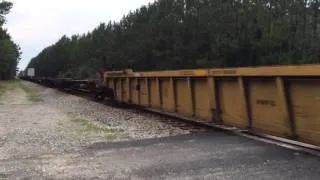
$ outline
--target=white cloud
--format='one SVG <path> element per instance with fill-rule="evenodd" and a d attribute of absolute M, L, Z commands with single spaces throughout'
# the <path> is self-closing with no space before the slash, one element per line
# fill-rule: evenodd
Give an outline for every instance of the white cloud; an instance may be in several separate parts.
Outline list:
<path fill-rule="evenodd" d="M 35 56 L 45 47 L 52 44 L 56 41 L 63 35 L 81 34 L 90 31 L 97 26 L 100 22 L 119 21 L 123 15 L 128 13 L 130 10 L 134 10 L 142 5 L 146 5 L 155 0 L 86 0 L 88 1 L 80 0 L 11 0 L 14 4 L 13 8 L 7 18 L 7 23 L 5 26 L 13 38 L 21 47 L 23 52 L 22 59 L 19 65 L 20 69 L 24 69 L 31 58 Z"/>

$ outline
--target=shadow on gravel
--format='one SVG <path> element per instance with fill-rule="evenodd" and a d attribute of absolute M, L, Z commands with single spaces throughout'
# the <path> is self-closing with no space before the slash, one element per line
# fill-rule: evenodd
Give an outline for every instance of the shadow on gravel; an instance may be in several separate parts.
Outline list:
<path fill-rule="evenodd" d="M 0 173 L 0 178 L 8 178 L 10 176 L 7 174 Z"/>
<path fill-rule="evenodd" d="M 118 149 L 125 148 L 144 147 L 151 146 L 162 143 L 167 144 L 178 144 L 182 145 L 186 142 L 194 142 L 194 144 L 200 143 L 201 144 L 206 144 L 210 146 L 222 146 L 232 144 L 248 144 L 252 145 L 252 144 L 260 146 L 264 146 L 277 147 L 281 149 L 286 149 L 277 146 L 268 144 L 263 142 L 256 141 L 243 137 L 234 135 L 224 132 L 211 131 L 209 132 L 205 132 L 193 133 L 168 137 L 145 139 L 129 141 L 113 142 L 101 142 L 95 143 L 91 145 L 83 147 L 84 149 L 89 150 L 99 150 Z"/>
<path fill-rule="evenodd" d="M 125 148 L 140 147 L 144 147 L 154 145 L 160 143 L 174 143 L 177 141 L 179 141 L 200 140 L 206 137 L 211 137 L 215 134 L 219 136 L 218 134 L 214 133 L 204 132 L 206 133 L 198 133 L 197 135 L 193 134 L 180 135 L 168 137 L 157 138 L 128 141 L 115 142 L 109 143 L 111 142 L 103 142 L 95 143 L 89 146 L 84 147 L 89 150 L 101 150 L 114 149 Z"/>

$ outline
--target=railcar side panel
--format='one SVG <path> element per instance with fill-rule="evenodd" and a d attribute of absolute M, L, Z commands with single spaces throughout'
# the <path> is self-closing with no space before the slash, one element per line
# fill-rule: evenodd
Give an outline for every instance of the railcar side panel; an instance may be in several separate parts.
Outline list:
<path fill-rule="evenodd" d="M 244 115 L 242 97 L 240 91 L 239 84 L 237 78 L 224 78 L 220 80 L 219 81 L 219 89 L 221 116 L 223 123 L 223 124 L 240 128 L 246 128 L 247 126 L 247 120 Z"/>
<path fill-rule="evenodd" d="M 147 107 L 158 109 L 169 112 L 175 112 L 181 115 L 188 116 L 194 116 L 197 118 L 243 129 L 247 129 L 262 133 L 289 138 L 296 138 L 300 141 L 320 146 L 320 112 L 318 107 L 320 106 L 320 65 L 305 65 L 301 66 L 284 66 L 249 68 L 237 68 L 215 69 L 155 71 L 147 72 L 135 72 L 127 73 L 123 71 L 114 71 L 105 73 L 105 84 L 114 91 L 116 100 L 122 102 L 126 102 Z"/>
<path fill-rule="evenodd" d="M 131 100 L 133 104 L 139 105 L 139 82 L 137 78 L 132 78 L 131 81 L 131 98 L 132 98 Z"/>
<path fill-rule="evenodd" d="M 293 115 L 295 122 L 295 126 L 297 134 L 300 140 L 306 142 L 320 145 L 320 80 L 292 80 L 291 83 L 291 99 L 292 105 Z"/>
<path fill-rule="evenodd" d="M 113 78 L 108 78 L 107 81 L 107 87 L 113 89 L 114 90 Z"/>
<path fill-rule="evenodd" d="M 162 78 L 161 80 L 160 78 L 161 100 L 161 104 L 162 102 L 161 108 L 166 111 L 171 112 L 175 112 L 174 97 L 174 92 L 172 86 L 170 84 L 170 78 Z"/>
<path fill-rule="evenodd" d="M 147 106 L 145 107 L 149 106 L 149 102 L 148 89 L 148 84 L 145 78 L 141 78 L 143 79 L 139 79 L 140 89 L 139 94 L 140 92 L 139 97 L 139 105 L 143 106 Z"/>
<path fill-rule="evenodd" d="M 122 102 L 122 95 L 123 97 L 122 89 L 122 85 L 121 78 L 115 78 L 116 89 L 116 93 L 115 93 L 116 95 L 115 100 L 120 101 L 118 102 Z"/>
<path fill-rule="evenodd" d="M 130 95 L 129 80 L 128 78 L 124 78 L 122 79 L 122 83 L 123 97 L 122 95 L 123 99 L 122 101 L 126 103 L 129 103 Z"/>
<path fill-rule="evenodd" d="M 150 82 L 150 89 L 151 107 L 153 108 L 160 109 L 161 107 L 160 101 L 159 82 L 157 78 L 151 78 L 149 84 Z"/>
<path fill-rule="evenodd" d="M 210 104 L 212 96 L 210 93 L 214 93 L 212 92 L 214 91 L 210 92 L 207 78 L 196 78 L 198 79 L 194 79 L 194 97 L 195 113 L 196 117 L 210 121 L 212 121 L 212 117 L 211 104 Z"/>
<path fill-rule="evenodd" d="M 252 127 L 255 131 L 284 137 L 288 137 L 292 135 L 288 119 L 284 118 L 281 107 L 281 103 L 279 99 L 279 94 L 278 94 L 276 82 L 274 78 L 258 78 L 250 80 L 249 91 L 250 103 L 252 118 Z"/>
<path fill-rule="evenodd" d="M 176 78 L 175 81 L 176 95 L 175 100 L 176 98 L 176 108 L 177 112 L 183 115 L 189 116 L 193 116 L 192 103 L 190 92 L 188 85 L 187 78 Z"/>

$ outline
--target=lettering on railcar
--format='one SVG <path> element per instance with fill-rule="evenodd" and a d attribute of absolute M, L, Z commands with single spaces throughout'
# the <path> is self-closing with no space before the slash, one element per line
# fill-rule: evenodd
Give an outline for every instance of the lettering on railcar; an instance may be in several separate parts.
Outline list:
<path fill-rule="evenodd" d="M 256 104 L 263 105 L 268 105 L 274 107 L 276 106 L 276 102 L 273 100 L 256 100 Z"/>
<path fill-rule="evenodd" d="M 122 72 L 107 72 L 106 75 L 109 76 L 121 76 L 125 74 Z"/>
<path fill-rule="evenodd" d="M 233 75 L 237 73 L 237 70 L 233 69 L 230 69 L 226 70 L 211 70 L 210 74 L 213 75 Z"/>
<path fill-rule="evenodd" d="M 186 70 L 187 71 L 182 71 L 180 74 L 184 76 L 193 76 L 194 75 L 194 71 Z"/>

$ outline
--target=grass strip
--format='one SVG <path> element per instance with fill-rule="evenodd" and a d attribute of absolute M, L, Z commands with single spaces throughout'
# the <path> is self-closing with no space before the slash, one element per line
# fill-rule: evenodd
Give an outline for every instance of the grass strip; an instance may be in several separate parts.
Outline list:
<path fill-rule="evenodd" d="M 0 96 L 4 94 L 5 92 L 9 90 L 13 90 L 18 87 L 18 85 L 17 87 L 18 81 L 16 80 L 12 80 L 8 81 L 0 81 Z"/>
<path fill-rule="evenodd" d="M 84 132 L 90 132 L 101 133 L 107 138 L 115 138 L 117 136 L 118 130 L 118 129 L 110 127 L 99 127 L 93 124 L 88 120 L 76 117 L 72 113 L 68 113 L 68 115 L 71 119 L 71 121 L 76 123 L 81 124 L 82 128 L 81 131 Z"/>
<path fill-rule="evenodd" d="M 38 90 L 38 89 L 24 85 L 23 83 L 19 81 L 19 87 L 27 93 L 28 97 L 29 100 L 35 102 L 39 102 L 43 101 L 43 100 L 39 91 Z"/>

